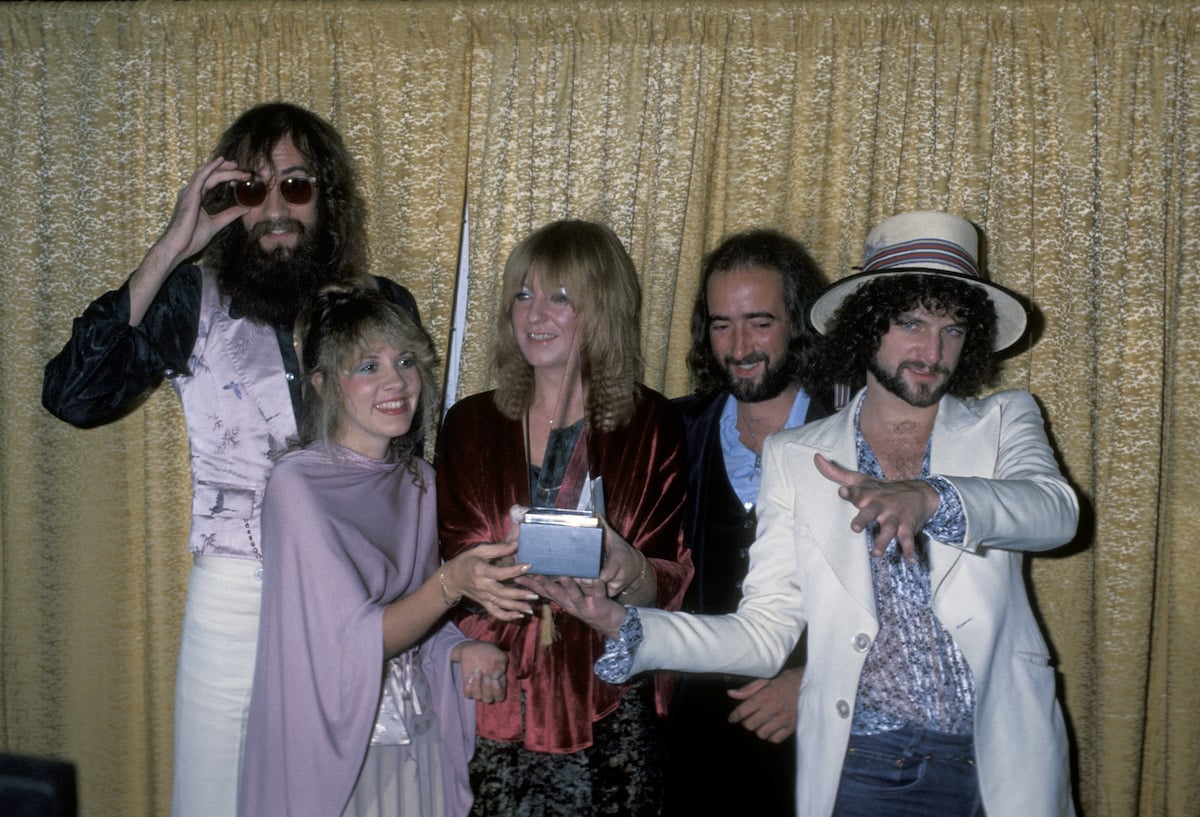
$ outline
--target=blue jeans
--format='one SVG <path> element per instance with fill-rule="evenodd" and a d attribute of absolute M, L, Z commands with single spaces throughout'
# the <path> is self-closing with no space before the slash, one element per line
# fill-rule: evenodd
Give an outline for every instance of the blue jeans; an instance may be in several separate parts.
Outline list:
<path fill-rule="evenodd" d="M 978 817 L 982 814 L 979 786 L 971 736 L 958 736 L 909 727 L 900 730 L 865 736 L 852 735 L 843 767 L 833 814 L 837 817 Z"/>

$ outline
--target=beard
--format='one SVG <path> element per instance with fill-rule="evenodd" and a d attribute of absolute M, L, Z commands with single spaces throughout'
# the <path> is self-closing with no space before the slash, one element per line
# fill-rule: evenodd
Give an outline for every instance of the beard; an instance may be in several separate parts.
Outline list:
<path fill-rule="evenodd" d="M 794 382 L 793 371 L 793 355 L 790 350 L 777 362 L 773 362 L 769 356 L 762 352 L 753 352 L 740 359 L 735 359 L 727 356 L 721 362 L 727 388 L 737 401 L 747 403 L 754 403 L 772 399 L 780 394 Z M 761 362 L 766 364 L 762 375 L 755 381 L 735 376 L 732 368 L 737 365 L 750 365 Z"/>
<path fill-rule="evenodd" d="M 216 270 L 221 291 L 230 297 L 244 316 L 253 321 L 269 325 L 290 327 L 301 309 L 322 285 L 341 279 L 340 273 L 333 261 L 333 236 L 320 225 L 313 231 L 293 219 L 262 220 L 248 232 L 240 219 L 230 224 L 214 241 L 209 255 Z M 298 238 L 294 248 L 279 247 L 269 251 L 263 249 L 259 240 L 269 230 L 279 225 L 295 231 Z"/>
<path fill-rule="evenodd" d="M 925 367 L 910 361 L 905 361 L 899 364 L 894 372 L 885 371 L 875 355 L 869 362 L 868 370 L 885 389 L 914 407 L 925 408 L 938 403 L 949 387 L 952 371 L 942 366 L 936 365 Z M 901 373 L 905 368 L 944 375 L 942 381 L 935 385 L 921 385 L 913 387 L 903 380 Z"/>

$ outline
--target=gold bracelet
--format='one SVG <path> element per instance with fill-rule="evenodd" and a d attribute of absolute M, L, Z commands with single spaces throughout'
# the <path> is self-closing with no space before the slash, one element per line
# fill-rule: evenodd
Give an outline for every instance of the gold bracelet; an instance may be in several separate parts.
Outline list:
<path fill-rule="evenodd" d="M 634 582 L 619 592 L 618 596 L 627 596 L 637 591 L 645 579 L 648 565 L 648 558 L 639 550 L 634 550 L 641 558 L 641 567 L 638 575 Z"/>
<path fill-rule="evenodd" d="M 442 596 L 447 607 L 453 607 L 461 600 L 462 596 L 460 594 L 457 598 L 452 599 L 449 594 L 447 589 L 445 580 L 444 569 L 439 571 L 439 583 Z"/>

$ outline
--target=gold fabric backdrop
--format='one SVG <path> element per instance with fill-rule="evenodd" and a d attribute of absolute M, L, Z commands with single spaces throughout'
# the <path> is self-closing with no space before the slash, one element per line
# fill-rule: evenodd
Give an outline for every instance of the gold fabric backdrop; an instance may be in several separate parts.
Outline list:
<path fill-rule="evenodd" d="M 84 817 L 168 813 L 174 669 L 187 570 L 188 456 L 181 414 L 168 387 L 117 423 L 84 432 L 59 423 L 40 408 L 41 371 L 90 299 L 122 282 L 166 224 L 176 194 L 234 116 L 256 102 L 285 98 L 329 117 L 357 154 L 369 204 L 374 270 L 408 284 L 438 342 L 449 339 L 464 202 L 470 207 L 470 282 L 460 396 L 489 386 L 494 295 L 507 251 L 533 226 L 566 215 L 606 220 L 626 242 L 641 272 L 646 297 L 642 328 L 648 382 L 674 397 L 687 391 L 688 320 L 701 258 L 726 232 L 760 224 L 786 229 L 807 243 L 832 280 L 850 273 L 868 228 L 897 210 L 939 208 L 960 212 L 984 227 L 993 279 L 1032 297 L 1038 308 L 1036 341 L 1009 360 L 1004 385 L 1029 388 L 1043 401 L 1064 466 L 1083 496 L 1084 524 L 1074 545 L 1031 563 L 1029 579 L 1055 655 L 1074 748 L 1077 798 L 1084 815 L 1192 815 L 1200 796 L 1200 656 L 1192 626 L 1200 604 L 1200 557 L 1181 524 L 1197 505 L 1198 321 L 1200 6 L 1182 2 L 807 2 L 803 3 L 227 2 L 0 4 L 0 141 L 4 163 L 0 232 L 0 751 L 58 756 L 78 763 Z"/>

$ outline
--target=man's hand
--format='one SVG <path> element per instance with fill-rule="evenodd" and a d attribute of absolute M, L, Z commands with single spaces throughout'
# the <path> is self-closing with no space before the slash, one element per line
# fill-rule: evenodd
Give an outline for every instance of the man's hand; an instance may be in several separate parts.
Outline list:
<path fill-rule="evenodd" d="M 150 249 L 130 280 L 130 324 L 135 326 L 139 324 L 165 279 L 179 264 L 203 250 L 217 233 L 235 220 L 249 212 L 249 208 L 235 204 L 215 214 L 208 214 L 201 205 L 206 192 L 224 183 L 249 178 L 250 174 L 238 168 L 235 162 L 218 157 L 198 168 L 184 188 L 179 192 L 170 221 L 164 232 Z"/>
<path fill-rule="evenodd" d="M 202 206 L 203 197 L 208 191 L 228 182 L 247 179 L 251 174 L 238 168 L 235 162 L 219 157 L 199 167 L 179 194 L 168 226 L 159 241 L 174 251 L 178 262 L 197 253 L 205 248 L 214 235 L 230 223 L 248 212 L 250 209 L 233 202 L 230 207 L 210 215 Z"/>
<path fill-rule="evenodd" d="M 774 679 L 756 679 L 738 689 L 729 690 L 729 696 L 742 702 L 729 714 L 730 723 L 739 723 L 762 739 L 774 743 L 782 743 L 795 732 L 798 718 L 798 695 L 803 673 L 803 668 L 784 669 Z"/>
<path fill-rule="evenodd" d="M 937 510 L 940 500 L 936 490 L 923 480 L 881 481 L 841 467 L 817 453 L 813 458 L 817 469 L 823 476 L 839 485 L 838 495 L 858 509 L 858 513 L 851 523 L 851 529 L 859 534 L 872 524 L 878 525 L 871 554 L 876 557 L 881 557 L 893 539 L 897 540 L 906 560 L 911 563 L 917 560 L 916 538 Z"/>
<path fill-rule="evenodd" d="M 517 583 L 558 604 L 563 610 L 611 639 L 617 638 L 626 615 L 625 606 L 607 597 L 607 585 L 599 579 L 578 579 L 570 577 L 554 577 L 529 574 L 516 579 Z"/>

